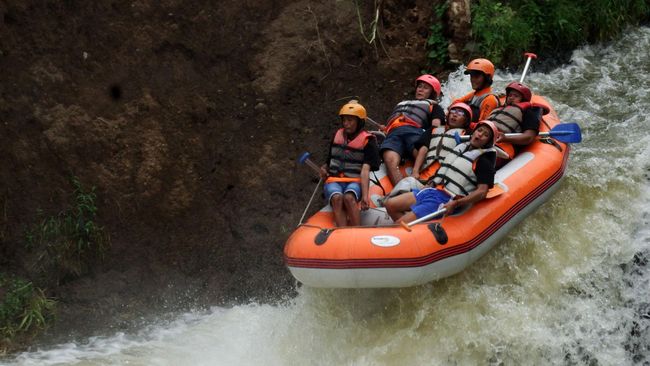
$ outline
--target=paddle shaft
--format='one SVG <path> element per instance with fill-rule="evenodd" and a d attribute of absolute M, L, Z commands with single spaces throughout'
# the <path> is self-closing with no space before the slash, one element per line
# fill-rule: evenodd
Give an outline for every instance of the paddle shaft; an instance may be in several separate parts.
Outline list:
<path fill-rule="evenodd" d="M 446 207 L 441 209 L 434 212 L 412 221 L 406 224 L 409 228 L 410 227 L 419 223 L 430 220 L 430 219 L 441 214 L 443 214 L 447 211 Z"/>
<path fill-rule="evenodd" d="M 319 167 L 312 161 L 308 158 L 303 162 L 305 163 L 317 173 L 320 174 L 320 167 Z"/>
<path fill-rule="evenodd" d="M 540 132 L 538 133 L 537 137 L 550 137 L 558 140 L 565 143 L 576 143 L 581 141 L 581 132 L 579 126 L 575 123 L 564 123 L 554 126 L 550 131 Z M 459 135 L 454 137 L 456 138 L 458 143 L 462 141 L 467 141 L 472 137 L 468 135 L 461 136 Z M 523 133 L 507 133 L 503 135 L 506 137 L 512 137 L 521 136 Z"/>
<path fill-rule="evenodd" d="M 367 121 L 374 125 L 376 125 L 374 126 L 380 130 L 382 130 L 382 125 L 379 123 L 375 121 L 369 117 L 366 117 Z"/>
<path fill-rule="evenodd" d="M 525 77 L 529 67 L 532 59 L 538 57 L 533 53 L 526 53 L 524 54 L 527 58 L 527 60 L 523 71 L 521 77 L 519 81 L 521 83 L 523 83 Z"/>

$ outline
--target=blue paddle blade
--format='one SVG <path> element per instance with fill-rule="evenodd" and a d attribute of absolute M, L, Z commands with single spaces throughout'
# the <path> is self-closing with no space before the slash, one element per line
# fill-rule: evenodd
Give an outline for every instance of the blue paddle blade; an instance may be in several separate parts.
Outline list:
<path fill-rule="evenodd" d="M 582 137 L 580 128 L 577 123 L 565 123 L 554 126 L 549 132 L 549 136 L 561 142 L 568 143 L 578 143 L 582 141 Z"/>
<path fill-rule="evenodd" d="M 298 160 L 298 161 L 300 164 L 304 164 L 307 159 L 309 159 L 311 155 L 309 152 L 304 152 L 300 157 Z"/>

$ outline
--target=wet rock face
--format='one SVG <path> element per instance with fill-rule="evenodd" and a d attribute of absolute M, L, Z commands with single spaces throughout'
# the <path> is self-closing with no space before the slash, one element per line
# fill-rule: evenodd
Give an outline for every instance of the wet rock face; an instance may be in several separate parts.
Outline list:
<path fill-rule="evenodd" d="M 85 187 L 96 186 L 99 222 L 109 230 L 113 244 L 103 263 L 96 263 L 94 275 L 50 290 L 61 300 L 61 327 L 73 327 L 99 306 L 97 322 L 107 321 L 117 313 L 152 308 L 169 309 L 177 296 L 185 306 L 193 301 L 205 304 L 228 303 L 233 299 L 273 301 L 292 291 L 294 282 L 282 263 L 282 245 L 298 220 L 315 185 L 310 171 L 297 166 L 295 160 L 303 151 L 311 151 L 316 161 L 324 160 L 327 144 L 338 125 L 337 110 L 348 97 L 359 97 L 375 120 L 383 121 L 397 101 L 412 92 L 412 82 L 425 64 L 424 51 L 432 5 L 425 1 L 385 1 L 379 10 L 370 3 L 361 5 L 362 34 L 355 2 L 276 1 L 255 3 L 230 0 L 208 3 L 135 1 L 41 3 L 29 1 L 0 4 L 0 110 L 0 197 L 5 213 L 0 222 L 0 264 L 28 277 L 34 271 L 22 263 L 24 227 L 33 222 L 37 208 L 50 215 L 61 211 L 71 194 L 69 178 L 76 175 Z M 368 43 L 371 23 L 377 14 L 380 26 L 375 43 Z"/>
<path fill-rule="evenodd" d="M 470 0 L 451 0 L 449 3 L 449 7 L 446 15 L 447 17 L 447 29 L 449 36 L 449 47 L 448 45 L 449 58 L 452 63 L 464 63 L 467 55 L 467 51 L 464 46 L 471 40 L 471 17 Z"/>

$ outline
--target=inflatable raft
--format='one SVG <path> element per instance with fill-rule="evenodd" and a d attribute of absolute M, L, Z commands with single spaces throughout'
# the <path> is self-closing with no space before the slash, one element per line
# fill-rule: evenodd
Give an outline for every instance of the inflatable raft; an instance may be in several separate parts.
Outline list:
<path fill-rule="evenodd" d="M 445 217 L 441 224 L 447 236 L 447 243 L 440 243 L 434 234 L 437 219 L 413 225 L 409 231 L 393 222 L 382 207 L 374 207 L 362 213 L 362 226 L 335 228 L 330 205 L 326 206 L 298 226 L 287 241 L 284 250 L 285 262 L 294 277 L 303 284 L 313 287 L 346 288 L 408 287 L 451 276 L 463 270 L 490 250 L 514 227 L 550 197 L 559 187 L 565 171 L 570 150 L 569 144 L 547 137 L 538 139 L 496 172 L 495 183 L 500 192 L 494 197 L 484 200 L 455 214 Z M 389 192 L 392 187 L 383 166 L 371 175 L 370 195 L 376 198 Z M 539 96 L 533 96 L 533 102 L 547 106 L 549 110 L 540 124 L 540 132 L 550 131 L 560 123 L 557 114 L 545 99 Z"/>

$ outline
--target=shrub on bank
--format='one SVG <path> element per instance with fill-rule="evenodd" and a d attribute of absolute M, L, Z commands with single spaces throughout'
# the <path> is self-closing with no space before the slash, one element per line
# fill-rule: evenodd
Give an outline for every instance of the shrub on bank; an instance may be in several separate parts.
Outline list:
<path fill-rule="evenodd" d="M 95 202 L 96 198 L 94 187 L 89 190 L 84 189 L 77 178 L 72 178 L 71 182 L 74 188 L 73 195 L 73 201 L 69 207 L 55 215 L 44 217 L 43 213 L 39 212 L 40 222 L 32 226 L 27 232 L 27 246 L 33 257 L 32 264 L 41 277 L 55 279 L 57 284 L 68 279 L 76 278 L 90 270 L 88 265 L 96 259 L 101 259 L 109 244 L 109 238 L 103 227 L 96 223 L 97 206 Z"/>
<path fill-rule="evenodd" d="M 44 291 L 36 287 L 30 282 L 23 279 L 0 273 L 0 349 L 19 334 L 26 334 L 45 327 L 54 319 L 54 311 L 56 306 L 56 302 L 45 295 Z"/>
<path fill-rule="evenodd" d="M 523 51 L 531 51 L 541 54 L 556 54 L 560 52 L 569 52 L 584 44 L 610 40 L 617 36 L 629 25 L 636 25 L 650 18 L 650 3 L 645 0 L 596 0 L 584 1 L 562 0 L 513 0 L 509 1 L 489 0 L 475 0 L 471 2 L 472 42 L 473 49 L 467 50 L 474 56 L 486 57 L 501 66 L 520 64 Z M 441 49 L 439 42 L 434 45 L 429 44 L 428 52 Z M 437 35 L 441 33 L 435 29 Z"/>

